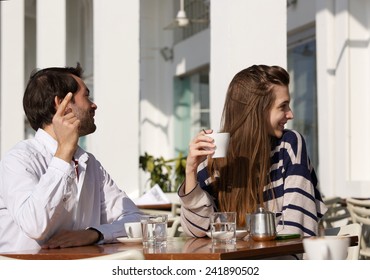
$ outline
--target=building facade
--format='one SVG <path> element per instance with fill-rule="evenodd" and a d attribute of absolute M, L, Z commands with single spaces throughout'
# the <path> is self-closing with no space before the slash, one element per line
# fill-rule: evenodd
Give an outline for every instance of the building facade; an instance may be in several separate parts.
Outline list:
<path fill-rule="evenodd" d="M 370 100 L 369 83 L 370 61 L 369 57 L 370 5 L 367 0 L 216 0 L 10 0 L 0 2 L 0 110 L 0 157 L 16 142 L 33 135 L 24 118 L 22 99 L 25 84 L 31 71 L 36 68 L 82 64 L 85 70 L 85 81 L 92 93 L 98 108 L 96 115 L 97 132 L 81 140 L 81 145 L 96 155 L 121 187 L 134 198 L 148 189 L 148 175 L 139 170 L 139 156 L 146 152 L 156 157 L 173 158 L 182 152 L 186 153 L 189 140 L 203 128 L 218 129 L 227 87 L 235 73 L 253 64 L 276 64 L 287 68 L 291 76 L 292 108 L 296 117 L 288 127 L 297 129 L 305 136 L 310 154 L 317 171 L 323 193 L 327 196 L 370 196 L 370 163 L 366 160 L 370 155 Z M 175 21 L 179 11 L 185 11 L 188 21 Z"/>

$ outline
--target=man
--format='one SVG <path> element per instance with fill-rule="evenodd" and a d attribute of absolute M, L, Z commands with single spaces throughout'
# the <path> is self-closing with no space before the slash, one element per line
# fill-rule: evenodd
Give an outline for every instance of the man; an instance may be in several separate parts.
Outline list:
<path fill-rule="evenodd" d="M 90 99 L 89 90 L 81 79 L 82 69 L 78 63 L 76 68 L 71 67 L 61 68 L 48 68 L 38 71 L 31 75 L 24 94 L 23 103 L 25 113 L 32 127 L 36 132 L 35 137 L 19 143 L 4 156 L 0 164 L 0 252 L 45 248 L 60 248 L 115 241 L 116 237 L 126 235 L 123 224 L 127 222 L 139 221 L 141 214 L 139 210 L 124 192 L 120 190 L 100 163 L 95 157 L 78 146 L 79 137 L 93 133 L 96 129 L 94 117 L 97 106 Z"/>

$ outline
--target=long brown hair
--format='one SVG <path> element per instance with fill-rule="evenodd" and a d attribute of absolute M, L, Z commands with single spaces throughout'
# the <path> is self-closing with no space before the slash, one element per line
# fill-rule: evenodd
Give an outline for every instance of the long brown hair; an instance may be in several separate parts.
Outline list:
<path fill-rule="evenodd" d="M 215 181 L 213 186 L 216 192 L 220 211 L 233 211 L 237 212 L 238 225 L 242 227 L 245 223 L 245 214 L 254 212 L 259 204 L 263 204 L 263 192 L 265 187 L 269 185 L 270 156 L 271 148 L 271 138 L 268 133 L 267 127 L 270 110 L 275 100 L 274 85 L 289 85 L 289 74 L 282 68 L 278 66 L 254 65 L 237 73 L 232 80 L 228 89 L 221 122 L 221 131 L 230 133 L 230 143 L 226 158 L 210 160 L 208 168 L 211 175 L 218 171 L 220 177 Z"/>

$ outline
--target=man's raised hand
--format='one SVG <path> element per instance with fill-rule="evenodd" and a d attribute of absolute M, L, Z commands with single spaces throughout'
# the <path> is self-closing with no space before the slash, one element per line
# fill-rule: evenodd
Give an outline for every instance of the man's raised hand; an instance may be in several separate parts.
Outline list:
<path fill-rule="evenodd" d="M 55 101 L 57 109 L 52 121 L 53 125 L 54 132 L 58 143 L 58 147 L 55 156 L 56 156 L 68 162 L 70 162 L 76 150 L 79 137 L 79 129 L 80 121 L 75 115 L 72 110 L 68 105 L 72 98 L 72 94 L 70 91 L 60 103 L 58 97 L 55 97 Z"/>

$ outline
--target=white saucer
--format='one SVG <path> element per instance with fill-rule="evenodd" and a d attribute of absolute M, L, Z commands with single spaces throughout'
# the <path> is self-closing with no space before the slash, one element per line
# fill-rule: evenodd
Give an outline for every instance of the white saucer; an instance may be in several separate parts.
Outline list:
<path fill-rule="evenodd" d="M 246 230 L 236 230 L 236 237 L 237 239 L 241 239 L 245 237 L 248 233 L 248 231 Z"/>
<path fill-rule="evenodd" d="M 236 237 L 237 239 L 241 239 L 245 237 L 248 233 L 248 231 L 244 230 L 236 230 Z M 206 232 L 207 236 L 210 238 L 212 238 L 211 232 L 207 231 L 209 232 Z M 225 233 L 220 233 L 221 235 Z"/>
<path fill-rule="evenodd" d="M 214 236 L 219 239 L 229 239 L 232 235 L 232 233 L 230 232 L 217 232 L 213 234 L 215 235 Z M 211 232 L 208 232 L 206 233 L 208 237 L 212 238 L 212 236 Z"/>
<path fill-rule="evenodd" d="M 122 243 L 140 243 L 142 242 L 142 238 L 134 238 L 122 237 L 118 237 L 117 240 Z"/>

